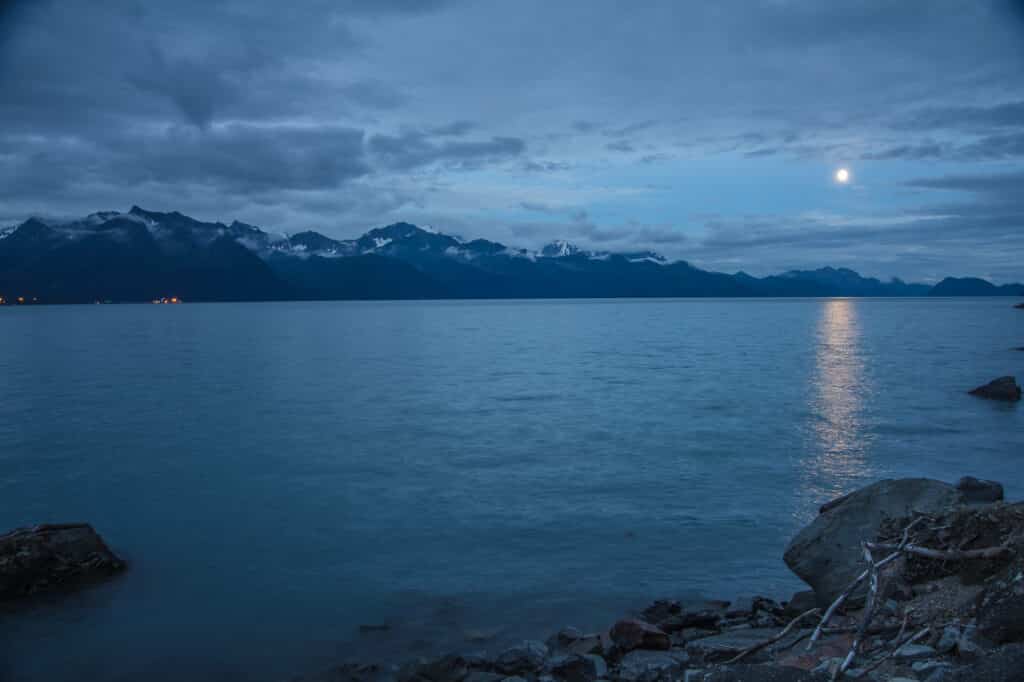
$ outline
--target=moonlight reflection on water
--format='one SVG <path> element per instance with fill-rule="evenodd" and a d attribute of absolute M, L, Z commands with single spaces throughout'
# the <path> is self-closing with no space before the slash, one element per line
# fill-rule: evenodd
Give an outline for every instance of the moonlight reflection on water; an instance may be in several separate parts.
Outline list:
<path fill-rule="evenodd" d="M 867 455 L 869 442 L 863 419 L 865 401 L 871 390 L 860 348 L 860 333 L 856 303 L 848 299 L 834 299 L 824 303 L 816 334 L 817 342 L 813 387 L 810 395 L 814 442 L 810 450 L 815 454 L 806 462 L 805 473 L 809 487 L 819 496 L 836 496 L 846 493 L 871 473 Z"/>

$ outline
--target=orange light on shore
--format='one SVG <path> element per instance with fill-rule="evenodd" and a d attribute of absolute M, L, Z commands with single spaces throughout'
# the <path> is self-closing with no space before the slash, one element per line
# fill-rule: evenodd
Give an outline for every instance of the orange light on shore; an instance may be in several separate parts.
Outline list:
<path fill-rule="evenodd" d="M 24 297 L 20 296 L 17 299 L 18 303 L 24 303 L 25 299 Z"/>

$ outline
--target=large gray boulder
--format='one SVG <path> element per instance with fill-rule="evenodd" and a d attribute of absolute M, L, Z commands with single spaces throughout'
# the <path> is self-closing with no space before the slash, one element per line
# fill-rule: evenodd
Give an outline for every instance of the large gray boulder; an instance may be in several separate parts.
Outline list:
<path fill-rule="evenodd" d="M 123 569 L 125 563 L 113 553 L 90 525 L 82 523 L 42 525 L 15 530 L 0 536 L 0 601 L 20 598 L 46 591 L 68 588 L 107 577 Z"/>
<path fill-rule="evenodd" d="M 919 478 L 915 479 L 886 479 L 846 495 L 823 506 L 819 516 L 797 534 L 787 547 L 784 557 L 787 566 L 812 588 L 820 605 L 830 603 L 866 568 L 860 542 L 874 540 L 884 519 L 904 517 L 914 512 L 941 513 L 961 503 L 961 494 L 951 485 L 935 480 Z"/>

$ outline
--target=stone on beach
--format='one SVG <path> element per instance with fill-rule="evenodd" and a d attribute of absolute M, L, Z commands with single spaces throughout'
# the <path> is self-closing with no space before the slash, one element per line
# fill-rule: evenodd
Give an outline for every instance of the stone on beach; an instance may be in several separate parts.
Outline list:
<path fill-rule="evenodd" d="M 15 530 L 0 537 L 0 601 L 19 598 L 46 591 L 71 587 L 110 576 L 124 569 L 125 563 L 111 551 L 99 535 L 88 523 L 43 525 Z"/>

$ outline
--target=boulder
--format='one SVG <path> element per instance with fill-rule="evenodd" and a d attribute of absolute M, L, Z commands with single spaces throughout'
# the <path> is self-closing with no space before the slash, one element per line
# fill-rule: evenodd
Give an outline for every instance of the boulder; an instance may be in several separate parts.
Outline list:
<path fill-rule="evenodd" d="M 969 391 L 969 394 L 988 399 L 1007 401 L 1019 401 L 1023 392 L 1013 376 L 1004 376 Z"/>
<path fill-rule="evenodd" d="M 789 544 L 784 555 L 785 564 L 814 589 L 819 605 L 831 603 L 864 569 L 861 542 L 875 538 L 884 519 L 904 517 L 916 512 L 935 514 L 943 512 L 960 503 L 961 495 L 953 486 L 939 481 L 920 479 L 886 479 L 858 490 L 828 504 L 814 521 L 799 532 Z"/>
<path fill-rule="evenodd" d="M 813 590 L 806 590 L 795 592 L 786 604 L 783 614 L 785 618 L 792 619 L 814 608 L 817 602 L 815 594 Z"/>
<path fill-rule="evenodd" d="M 1004 500 L 1004 490 L 1002 484 L 992 481 L 979 479 L 969 476 L 965 476 L 959 480 L 956 487 L 961 493 L 966 503 L 988 503 L 1000 501 Z"/>
<path fill-rule="evenodd" d="M 636 649 L 655 650 L 668 650 L 671 646 L 670 638 L 664 631 L 646 622 L 633 619 L 625 619 L 617 622 L 610 631 L 610 638 L 617 648 L 624 652 L 632 651 Z"/>
<path fill-rule="evenodd" d="M 49 590 L 72 587 L 104 578 L 123 570 L 125 563 L 110 550 L 96 531 L 88 523 L 43 525 L 15 530 L 0 537 L 0 601 L 18 598 Z"/>

